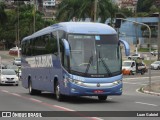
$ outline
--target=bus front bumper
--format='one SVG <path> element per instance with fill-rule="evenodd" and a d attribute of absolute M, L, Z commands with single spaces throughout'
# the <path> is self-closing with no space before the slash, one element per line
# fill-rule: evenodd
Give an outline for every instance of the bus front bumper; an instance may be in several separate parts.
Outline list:
<path fill-rule="evenodd" d="M 77 96 L 94 96 L 105 95 L 109 96 L 107 95 L 121 95 L 122 93 L 122 83 L 115 85 L 106 87 L 102 86 L 102 87 L 98 85 L 96 86 L 98 87 L 90 86 L 91 87 L 79 86 L 75 84 L 69 84 L 71 85 L 70 94 L 70 95 Z"/>

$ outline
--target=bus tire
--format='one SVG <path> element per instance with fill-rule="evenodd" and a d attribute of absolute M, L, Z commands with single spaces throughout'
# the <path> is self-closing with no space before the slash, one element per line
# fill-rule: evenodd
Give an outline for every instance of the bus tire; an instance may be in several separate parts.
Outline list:
<path fill-rule="evenodd" d="M 58 101 L 62 101 L 63 100 L 63 96 L 60 92 L 59 84 L 58 80 L 55 84 L 55 94 L 56 98 Z"/>
<path fill-rule="evenodd" d="M 102 101 L 105 101 L 107 98 L 107 96 L 105 95 L 101 96 L 98 96 L 98 99 Z"/>
<path fill-rule="evenodd" d="M 41 94 L 41 91 L 33 89 L 32 87 L 32 83 L 30 79 L 29 82 L 29 94 L 32 95 Z"/>

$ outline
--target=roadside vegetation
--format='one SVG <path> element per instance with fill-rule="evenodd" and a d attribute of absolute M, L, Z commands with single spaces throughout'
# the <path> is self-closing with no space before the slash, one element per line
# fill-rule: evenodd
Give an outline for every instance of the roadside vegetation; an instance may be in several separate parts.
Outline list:
<path fill-rule="evenodd" d="M 44 19 L 43 17 L 45 16 L 42 12 L 38 11 L 34 12 L 34 8 L 35 9 L 33 5 L 25 5 L 22 1 L 18 3 L 15 2 L 12 9 L 7 7 L 3 2 L 0 2 L 0 42 L 5 44 L 5 48 L 8 49 L 20 43 L 17 43 L 17 39 L 22 40 L 22 38 L 31 34 L 34 33 L 34 15 L 35 17 L 35 31 L 37 31 L 45 27 L 53 24 L 58 22 L 67 21 L 73 20 L 73 18 L 76 20 L 83 20 L 86 18 L 90 18 L 92 22 L 94 18 L 94 1 L 96 0 L 63 0 L 59 5 L 57 8 L 56 20 L 50 19 Z M 111 18 L 110 24 L 111 26 L 113 25 L 114 27 L 114 19 L 117 13 L 121 13 L 125 17 L 134 17 L 135 13 L 130 10 L 125 8 L 121 8 L 121 9 L 110 0 L 99 0 L 97 7 L 97 19 L 100 18 L 100 22 L 104 23 L 107 18 Z M 153 0 L 138 0 L 137 9 L 137 16 L 145 16 L 150 14 L 156 12 L 160 11 L 160 8 L 156 6 Z M 18 21 L 19 19 L 19 23 L 18 25 Z M 19 34 L 18 36 L 18 32 L 19 30 Z"/>

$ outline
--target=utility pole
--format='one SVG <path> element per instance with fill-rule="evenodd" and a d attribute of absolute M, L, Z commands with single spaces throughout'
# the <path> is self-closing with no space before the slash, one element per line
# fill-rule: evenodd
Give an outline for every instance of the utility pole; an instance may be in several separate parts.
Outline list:
<path fill-rule="evenodd" d="M 136 51 L 135 51 L 137 55 L 138 51 L 138 42 L 137 29 L 137 24 L 135 24 L 135 28 L 136 40 L 136 45 L 135 43 Z M 137 3 L 135 3 L 135 20 L 137 23 Z"/>
<path fill-rule="evenodd" d="M 20 43 L 19 36 L 19 1 L 17 1 L 18 7 L 18 11 L 17 12 L 18 16 L 18 20 L 17 31 L 17 50 L 18 48 L 17 52 L 18 51 L 17 55 L 19 56 L 17 57 L 20 57 L 19 44 Z"/>
<path fill-rule="evenodd" d="M 36 4 L 36 0 L 34 0 L 34 9 L 33 22 L 33 31 L 35 34 L 35 26 L 36 14 L 36 6 L 37 8 Z"/>
<path fill-rule="evenodd" d="M 96 22 L 97 18 L 97 6 L 98 0 L 95 0 L 94 7 L 94 22 Z"/>
<path fill-rule="evenodd" d="M 158 41 L 157 39 L 158 43 L 158 60 L 160 60 L 160 13 L 159 11 L 159 15 L 158 28 Z"/>

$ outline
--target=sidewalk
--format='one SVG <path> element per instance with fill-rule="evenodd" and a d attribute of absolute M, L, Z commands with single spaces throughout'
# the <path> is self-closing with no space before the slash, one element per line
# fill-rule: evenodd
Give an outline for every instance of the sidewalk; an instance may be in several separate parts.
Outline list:
<path fill-rule="evenodd" d="M 149 85 L 142 87 L 140 91 L 144 93 L 155 95 L 160 96 L 160 81 L 158 82 L 156 82 L 151 84 L 151 89 Z"/>
<path fill-rule="evenodd" d="M 0 51 L 0 55 L 2 59 L 12 59 L 16 56 L 13 56 L 9 55 L 9 51 Z"/>

